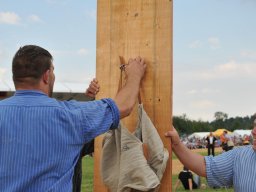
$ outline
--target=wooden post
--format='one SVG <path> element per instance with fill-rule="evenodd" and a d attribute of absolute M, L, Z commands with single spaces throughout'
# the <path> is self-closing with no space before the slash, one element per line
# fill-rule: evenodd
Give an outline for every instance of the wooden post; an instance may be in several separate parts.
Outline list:
<path fill-rule="evenodd" d="M 127 62 L 130 57 L 135 57 L 139 55 L 145 59 L 148 67 L 141 86 L 141 95 L 143 104 L 146 111 L 156 127 L 166 148 L 169 150 L 171 160 L 171 152 L 169 140 L 165 138 L 164 133 L 171 129 L 172 121 L 172 46 L 173 24 L 173 0 L 98 0 L 97 11 L 97 56 L 96 76 L 102 88 L 97 98 L 110 97 L 114 98 L 117 90 L 120 74 L 119 66 L 120 64 L 119 56 L 122 56 Z M 100 173 L 100 162 L 102 141 L 103 135 L 96 139 L 94 158 L 94 192 L 103 192 L 107 190 L 101 180 Z M 172 187 L 171 161 L 169 160 L 164 176 L 161 182 L 160 192 L 170 192 Z M 137 120 L 136 115 L 136 108 L 132 115 L 125 119 L 124 123 L 129 130 L 133 132 Z"/>

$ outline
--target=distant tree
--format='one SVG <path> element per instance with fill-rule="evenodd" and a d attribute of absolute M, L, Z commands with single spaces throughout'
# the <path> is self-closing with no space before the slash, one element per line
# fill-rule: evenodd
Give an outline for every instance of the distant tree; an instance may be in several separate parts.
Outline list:
<path fill-rule="evenodd" d="M 233 121 L 233 125 L 230 130 L 233 131 L 239 129 L 243 129 L 242 119 L 241 119 L 237 117 L 236 116 L 234 123 Z"/>
<path fill-rule="evenodd" d="M 205 122 L 201 120 L 196 121 L 194 120 L 190 120 L 185 113 L 180 116 L 174 116 L 173 119 L 173 124 L 177 131 L 181 134 L 188 134 L 196 132 L 206 132 L 210 130 L 211 130 L 209 122 Z"/>
<path fill-rule="evenodd" d="M 186 114 L 181 115 L 183 116 L 174 116 L 173 119 L 173 124 L 177 131 L 182 134 L 187 133 L 191 132 L 190 131 L 189 126 L 189 122 L 188 124 L 189 119 L 187 118 Z"/>
<path fill-rule="evenodd" d="M 183 113 L 180 117 L 182 119 L 186 121 L 186 120 L 190 120 L 189 119 L 186 114 L 187 113 Z"/>
<path fill-rule="evenodd" d="M 228 114 L 220 111 L 218 111 L 214 113 L 214 116 L 215 120 L 218 120 L 216 121 L 220 120 L 224 121 L 225 120 L 228 118 Z"/>
<path fill-rule="evenodd" d="M 211 122 L 211 126 L 212 126 L 214 130 L 216 130 L 220 128 L 227 128 L 227 124 L 224 122 L 228 119 L 228 115 L 226 113 L 219 111 L 218 111 L 214 113 L 214 116 L 215 120 Z"/>
<path fill-rule="evenodd" d="M 200 120 L 193 120 L 189 119 L 185 113 L 180 116 L 174 116 L 173 119 L 173 124 L 174 126 L 180 134 L 190 134 L 194 132 L 205 132 L 214 131 L 218 129 L 219 128 L 225 128 L 231 131 L 233 131 L 237 129 L 252 129 L 253 122 L 256 118 L 255 114 L 250 116 L 242 117 L 235 117 L 228 118 L 228 114 L 221 112 L 217 112 L 213 115 L 215 116 L 215 120 L 211 122 L 207 122 Z"/>

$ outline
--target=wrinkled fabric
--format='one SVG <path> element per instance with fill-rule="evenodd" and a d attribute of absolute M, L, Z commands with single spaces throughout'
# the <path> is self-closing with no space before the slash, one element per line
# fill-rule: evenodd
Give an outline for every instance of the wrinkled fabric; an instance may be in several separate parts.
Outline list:
<path fill-rule="evenodd" d="M 159 188 L 161 179 L 164 173 L 169 156 L 168 152 L 164 147 L 160 137 L 156 129 L 143 108 L 143 105 L 140 104 L 138 108 L 139 121 L 136 128 L 135 133 L 130 133 L 120 122 L 118 129 L 107 132 L 104 138 L 101 162 L 101 173 L 103 181 L 111 192 L 123 192 L 146 191 L 156 192 Z M 148 156 L 146 160 L 143 150 L 143 145 L 146 145 Z"/>

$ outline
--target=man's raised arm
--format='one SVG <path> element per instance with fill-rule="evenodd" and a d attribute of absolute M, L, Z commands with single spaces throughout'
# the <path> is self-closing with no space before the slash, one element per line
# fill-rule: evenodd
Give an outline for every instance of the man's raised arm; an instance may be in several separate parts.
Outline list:
<path fill-rule="evenodd" d="M 137 100 L 139 92 L 140 86 L 141 81 L 144 75 L 146 69 L 146 65 L 144 61 L 141 57 L 138 57 L 134 59 L 130 59 L 127 65 L 125 65 L 125 69 L 126 79 L 125 83 L 118 93 L 117 94 L 114 100 L 118 107 L 120 112 L 120 118 L 124 118 L 130 114 Z"/>

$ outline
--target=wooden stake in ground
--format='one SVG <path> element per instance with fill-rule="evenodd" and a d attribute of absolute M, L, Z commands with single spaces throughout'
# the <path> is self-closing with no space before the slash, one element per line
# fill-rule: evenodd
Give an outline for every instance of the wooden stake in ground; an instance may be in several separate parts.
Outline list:
<path fill-rule="evenodd" d="M 144 58 L 147 64 L 147 70 L 141 86 L 141 96 L 144 107 L 147 113 L 156 127 L 165 147 L 169 149 L 171 159 L 170 141 L 164 137 L 164 133 L 169 130 L 172 124 L 172 41 L 173 27 L 172 23 L 173 19 L 173 0 L 98 0 L 97 11 L 97 57 L 96 76 L 102 88 L 97 98 L 110 97 L 114 98 L 117 90 L 120 76 L 120 68 L 119 70 L 120 61 L 119 56 L 122 56 L 127 62 L 130 57 L 140 56 Z M 101 192 L 107 191 L 101 180 L 100 173 L 100 163 L 102 140 L 103 136 L 99 136 L 96 140 L 94 158 L 94 192 Z M 161 184 L 160 192 L 171 192 L 171 161 L 169 161 L 163 178 Z M 130 131 L 134 130 L 137 119 L 136 114 L 136 107 L 131 116 L 124 120 L 124 124 Z"/>

